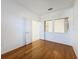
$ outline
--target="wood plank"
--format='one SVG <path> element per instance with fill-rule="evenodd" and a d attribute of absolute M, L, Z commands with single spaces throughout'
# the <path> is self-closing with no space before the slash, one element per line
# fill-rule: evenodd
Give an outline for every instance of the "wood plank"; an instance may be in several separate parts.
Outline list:
<path fill-rule="evenodd" d="M 72 47 L 67 45 L 57 43 L 44 40 L 38 40 L 32 43 L 33 44 L 26 45 L 16 49 L 5 54 L 1 55 L 1 59 L 77 59 L 77 58 Z"/>

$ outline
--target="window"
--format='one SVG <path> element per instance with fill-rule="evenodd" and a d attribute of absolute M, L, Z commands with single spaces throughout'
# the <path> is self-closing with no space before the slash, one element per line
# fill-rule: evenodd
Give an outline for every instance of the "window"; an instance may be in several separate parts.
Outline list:
<path fill-rule="evenodd" d="M 64 33 L 68 31 L 69 27 L 69 24 L 68 17 L 65 18 L 57 20 L 54 20 L 54 32 L 60 33 Z"/>
<path fill-rule="evenodd" d="M 52 21 L 45 21 L 45 32 L 52 32 L 53 30 L 53 25 Z"/>
<path fill-rule="evenodd" d="M 69 28 L 69 24 L 68 17 L 64 18 L 62 18 L 54 20 L 46 21 L 45 22 L 45 32 L 51 32 L 62 33 L 67 32 Z"/>
<path fill-rule="evenodd" d="M 62 20 L 54 20 L 54 32 L 60 33 L 64 33 L 64 19 L 60 19 Z"/>

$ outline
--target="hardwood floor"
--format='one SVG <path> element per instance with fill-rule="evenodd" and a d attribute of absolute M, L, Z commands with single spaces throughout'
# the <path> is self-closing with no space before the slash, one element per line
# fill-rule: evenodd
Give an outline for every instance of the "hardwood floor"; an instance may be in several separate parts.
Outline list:
<path fill-rule="evenodd" d="M 26 46 L 24 46 L 12 51 L 1 56 L 1 59 L 77 59 L 72 47 L 70 46 L 65 45 L 53 42 L 51 42 L 43 40 L 38 40 L 34 42 L 33 43 Z"/>

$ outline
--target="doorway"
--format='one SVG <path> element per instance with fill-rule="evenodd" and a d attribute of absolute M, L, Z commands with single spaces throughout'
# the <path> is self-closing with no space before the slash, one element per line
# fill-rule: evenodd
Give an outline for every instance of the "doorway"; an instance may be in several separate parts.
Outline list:
<path fill-rule="evenodd" d="M 32 20 L 32 42 L 40 39 L 40 31 L 41 27 L 40 29 L 41 22 L 40 21 Z"/>

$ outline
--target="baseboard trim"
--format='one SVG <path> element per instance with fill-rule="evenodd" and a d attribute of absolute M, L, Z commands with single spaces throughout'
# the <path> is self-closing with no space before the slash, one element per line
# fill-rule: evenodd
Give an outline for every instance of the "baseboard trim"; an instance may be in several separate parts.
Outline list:
<path fill-rule="evenodd" d="M 53 43 L 54 43 L 67 46 L 72 48 L 74 50 L 73 46 L 61 43 L 57 42 L 50 41 L 48 40 L 42 39 L 40 40 L 47 41 Z M 75 54 L 75 50 L 74 52 L 74 53 L 77 58 L 76 52 Z"/>
<path fill-rule="evenodd" d="M 20 50 L 22 48 L 24 49 L 23 47 L 26 47 L 27 45 L 29 45 L 35 42 L 38 41 L 37 39 L 36 41 L 30 43 L 20 47 L 22 46 L 11 51 L 10 51 L 1 55 L 1 58 L 8 56 L 7 56 L 15 53 L 16 54 L 16 51 Z M 56 44 L 64 45 L 73 48 L 72 46 L 68 46 L 69 45 L 61 44 L 62 43 L 52 42 L 53 41 L 43 40 L 43 41 L 46 41 L 51 43 L 56 43 Z M 75 52 L 74 53 L 77 58 L 77 56 L 76 56 Z M 41 39 L 42 40 L 42 39 Z M 26 49 L 25 49 L 26 50 Z"/>
<path fill-rule="evenodd" d="M 5 56 L 9 54 L 13 53 L 22 48 L 27 46 L 28 45 L 33 44 L 31 43 L 27 44 L 26 44 L 17 48 L 14 49 L 5 53 L 1 54 L 1 58 L 3 56 Z"/>
<path fill-rule="evenodd" d="M 24 45 L 15 49 L 3 54 L 1 54 L 1 57 L 4 57 L 10 54 L 14 53 L 24 47 L 26 47 L 26 46 L 31 44 L 37 41 L 39 40 L 37 40 L 32 42 L 28 44 L 26 44 Z M 40 40 L 46 41 L 52 43 L 54 43 L 67 46 L 72 48 L 74 47 L 64 44 L 55 42 L 47 40 L 41 39 Z M 76 57 L 77 57 L 75 53 L 75 50 L 74 53 Z M 73 50 L 74 50 L 74 49 L 73 48 Z"/>
<path fill-rule="evenodd" d="M 37 41 L 39 40 L 37 40 L 35 41 L 34 41 L 30 43 L 24 45 L 14 49 L 5 53 L 1 54 L 1 56 L 5 56 L 12 53 L 17 52 L 15 51 L 22 49 L 20 48 L 26 47 L 26 46 L 31 44 Z"/>

